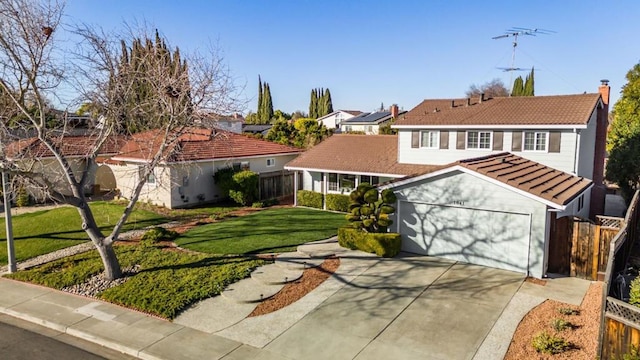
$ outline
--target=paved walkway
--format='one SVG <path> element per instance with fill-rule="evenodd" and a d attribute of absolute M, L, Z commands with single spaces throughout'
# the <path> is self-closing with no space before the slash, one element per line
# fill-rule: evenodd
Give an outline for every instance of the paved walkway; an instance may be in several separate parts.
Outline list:
<path fill-rule="evenodd" d="M 514 330 L 523 315 L 551 294 L 556 294 L 559 300 L 580 303 L 589 283 L 577 279 L 551 280 L 545 287 L 524 282 L 521 274 L 427 257 L 402 254 L 394 259 L 379 259 L 357 252 L 343 252 L 338 272 L 312 292 L 294 304 L 270 314 L 233 321 L 225 317 L 233 311 L 221 311 L 213 306 L 219 318 L 194 316 L 189 320 L 170 322 L 96 300 L 71 295 L 47 288 L 0 279 L 0 312 L 33 322 L 145 359 L 355 359 L 502 359 Z M 208 328 L 203 323 L 226 322 L 225 326 Z M 205 307 L 200 303 L 195 309 Z"/>

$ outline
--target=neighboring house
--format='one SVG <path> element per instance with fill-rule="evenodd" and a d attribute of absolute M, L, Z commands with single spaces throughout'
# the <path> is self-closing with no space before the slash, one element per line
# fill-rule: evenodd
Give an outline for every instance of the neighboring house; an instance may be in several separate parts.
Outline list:
<path fill-rule="evenodd" d="M 395 118 L 407 112 L 404 111 L 399 113 L 397 105 L 393 105 L 389 111 L 382 111 L 367 113 L 363 113 L 357 116 L 348 119 L 341 122 L 339 127 L 342 133 L 357 132 L 361 132 L 368 135 L 378 134 L 380 126 L 390 123 Z"/>
<path fill-rule="evenodd" d="M 235 113 L 231 115 L 219 115 L 211 114 L 204 116 L 200 119 L 196 120 L 196 124 L 205 128 L 218 129 L 235 133 L 239 134 L 243 132 L 243 128 L 245 120 L 241 114 Z"/>
<path fill-rule="evenodd" d="M 339 129 L 342 122 L 355 116 L 362 114 L 362 111 L 346 110 L 338 110 L 331 113 L 317 119 L 317 120 L 321 125 L 325 125 L 329 129 Z"/>
<path fill-rule="evenodd" d="M 215 183 L 213 176 L 218 169 L 229 167 L 251 170 L 259 174 L 261 178 L 269 178 L 271 184 L 279 184 L 283 182 L 271 181 L 278 176 L 285 178 L 284 165 L 299 155 L 300 149 L 229 132 L 194 128 L 179 137 L 177 143 L 168 151 L 164 161 L 160 162 L 148 178 L 139 199 L 157 205 L 173 208 L 187 207 L 210 202 L 214 202 L 222 199 L 222 193 Z M 157 131 L 149 131 L 133 135 L 117 155 L 104 162 L 111 168 L 122 196 L 128 197 L 139 179 L 143 166 L 150 161 L 162 142 L 162 135 Z M 280 188 L 280 192 L 292 193 L 293 185 L 288 189 Z"/>
<path fill-rule="evenodd" d="M 327 178 L 329 173 L 355 174 L 355 187 L 359 176 L 381 172 L 377 182 L 392 179 L 380 187 L 393 189 L 398 197 L 395 230 L 402 234 L 402 247 L 405 251 L 442 257 L 522 272 L 540 278 L 546 274 L 550 234 L 556 219 L 565 216 L 594 217 L 603 213 L 605 192 L 603 183 L 607 117 L 610 87 L 604 81 L 597 94 L 496 98 L 426 100 L 398 119 L 392 127 L 398 130 L 398 136 L 369 136 L 370 141 L 346 141 L 338 153 L 322 142 L 284 168 L 303 172 L 303 188 L 326 193 L 335 188 Z M 380 147 L 377 138 L 397 139 L 396 147 Z M 390 169 L 424 166 L 423 170 L 401 172 Z M 374 165 L 378 158 L 383 166 L 384 171 Z"/>
<path fill-rule="evenodd" d="M 28 164 L 32 174 L 43 174 L 42 178 L 37 176 L 36 181 L 42 184 L 49 183 L 50 189 L 65 195 L 71 195 L 70 187 L 58 162 L 48 148 L 38 138 L 33 137 L 18 140 L 9 144 L 5 150 L 6 157 L 11 160 Z M 89 171 L 88 180 L 84 189 L 86 194 L 91 194 L 114 185 L 115 180 L 104 173 L 105 168 L 101 166 L 88 168 L 86 159 L 96 142 L 96 137 L 88 135 L 78 136 L 71 135 L 67 136 L 60 136 L 53 141 L 55 145 L 59 147 L 61 153 L 67 160 L 78 182 L 85 172 Z M 124 138 L 118 137 L 109 137 L 104 143 L 99 152 L 100 157 L 107 157 L 117 154 L 120 148 L 125 142 Z M 31 195 L 38 201 L 45 200 L 43 190 L 34 186 L 27 189 Z"/>
<path fill-rule="evenodd" d="M 252 124 L 244 124 L 242 128 L 242 133 L 256 134 L 260 134 L 264 137 L 266 136 L 273 125 L 269 124 L 262 125 Z"/>

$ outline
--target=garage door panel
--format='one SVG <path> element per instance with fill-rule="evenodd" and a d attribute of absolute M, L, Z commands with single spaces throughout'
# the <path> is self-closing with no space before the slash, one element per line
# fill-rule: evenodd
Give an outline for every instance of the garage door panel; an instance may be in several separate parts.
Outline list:
<path fill-rule="evenodd" d="M 525 272 L 527 267 L 527 263 L 529 239 L 529 215 L 438 205 L 404 202 L 400 205 L 400 232 L 403 238 L 403 250 L 410 252 L 445 258 L 504 269 Z"/>

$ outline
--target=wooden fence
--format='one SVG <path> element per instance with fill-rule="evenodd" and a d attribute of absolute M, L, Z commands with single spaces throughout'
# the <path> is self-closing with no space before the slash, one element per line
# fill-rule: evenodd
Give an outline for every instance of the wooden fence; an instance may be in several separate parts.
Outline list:
<path fill-rule="evenodd" d="M 261 200 L 265 200 L 284 197 L 293 195 L 295 182 L 294 179 L 295 173 L 287 171 L 278 171 L 275 172 L 260 174 L 259 199 Z"/>
<path fill-rule="evenodd" d="M 638 218 L 640 213 L 638 209 L 640 192 L 636 191 L 625 217 L 622 227 L 611 242 L 604 280 L 603 303 L 599 339 L 599 358 L 604 360 L 611 359 L 619 359 L 630 352 L 631 348 L 640 346 L 640 308 L 629 304 L 625 301 L 627 284 L 632 278 L 626 274 L 630 252 L 638 236 Z"/>
<path fill-rule="evenodd" d="M 591 280 L 603 279 L 609 254 L 609 245 L 623 223 L 623 218 L 599 217 L 595 224 L 588 220 L 575 217 L 564 217 L 557 219 L 553 219 L 551 230 L 549 256 L 548 272 L 568 275 Z"/>

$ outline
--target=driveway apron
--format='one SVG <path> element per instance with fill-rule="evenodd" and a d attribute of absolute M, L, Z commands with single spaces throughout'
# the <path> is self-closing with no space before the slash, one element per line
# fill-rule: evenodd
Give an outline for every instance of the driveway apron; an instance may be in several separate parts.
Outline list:
<path fill-rule="evenodd" d="M 524 279 L 523 274 L 460 263 L 429 257 L 403 254 L 395 258 L 382 260 L 329 298 L 313 311 L 264 348 L 270 352 L 291 358 L 320 359 L 471 359 L 501 313 Z"/>

